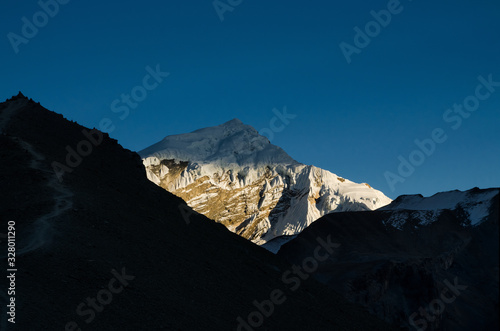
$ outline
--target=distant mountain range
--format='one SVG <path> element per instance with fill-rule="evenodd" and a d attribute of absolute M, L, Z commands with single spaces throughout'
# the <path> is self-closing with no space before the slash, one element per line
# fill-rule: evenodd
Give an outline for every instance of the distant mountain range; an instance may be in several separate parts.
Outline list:
<path fill-rule="evenodd" d="M 224 225 L 230 230 L 272 251 L 295 265 L 306 267 L 306 262 L 315 254 L 319 238 L 328 234 L 338 247 L 330 257 L 319 265 L 314 277 L 340 293 L 351 302 L 363 305 L 372 313 L 385 321 L 403 328 L 468 330 L 475 328 L 497 330 L 499 317 L 494 312 L 498 307 L 498 227 L 499 189 L 442 192 L 426 198 L 421 195 L 400 196 L 394 202 L 367 184 L 357 184 L 325 170 L 296 162 L 280 148 L 271 144 L 253 128 L 235 119 L 219 126 L 202 129 L 190 133 L 170 136 L 140 152 L 150 180 L 182 198 L 195 210 Z M 440 296 L 445 291 L 454 291 L 451 296 Z"/>
<path fill-rule="evenodd" d="M 500 188 L 442 192 L 429 197 L 407 194 L 392 201 L 366 184 L 356 184 L 327 171 L 299 163 L 239 120 L 181 135 L 170 136 L 138 154 L 125 149 L 105 133 L 77 125 L 20 94 L 0 104 L 0 216 L 1 259 L 7 263 L 7 225 L 14 222 L 16 243 L 15 329 L 24 330 L 125 330 L 306 330 L 498 330 Z M 13 282 L 5 277 L 0 282 L 0 302 L 4 305 L 0 330 L 12 329 L 6 309 L 12 295 L 7 290 Z"/>
<path fill-rule="evenodd" d="M 191 133 L 168 136 L 161 141 L 139 152 L 144 161 L 148 178 L 156 184 L 184 199 L 191 208 L 224 225 L 230 230 L 258 244 L 263 244 L 277 237 L 285 235 L 290 236 L 299 233 L 320 217 L 331 212 L 373 210 L 388 204 L 392 201 L 382 193 L 366 184 L 358 184 L 319 168 L 302 164 L 294 160 L 281 148 L 270 143 L 266 137 L 260 135 L 253 127 L 243 124 L 239 119 L 234 119 L 221 125 L 197 130 Z"/>

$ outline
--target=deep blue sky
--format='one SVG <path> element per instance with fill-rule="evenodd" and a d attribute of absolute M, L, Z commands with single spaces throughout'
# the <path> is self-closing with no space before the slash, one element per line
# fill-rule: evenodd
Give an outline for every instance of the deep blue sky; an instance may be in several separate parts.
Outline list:
<path fill-rule="evenodd" d="M 340 42 L 353 43 L 355 25 L 363 29 L 373 18 L 369 12 L 387 8 L 388 1 L 283 1 L 245 0 L 220 20 L 211 1 L 72 1 L 59 7 L 59 12 L 15 53 L 7 35 L 10 31 L 22 36 L 23 15 L 31 21 L 40 8 L 36 0 L 3 2 L 0 16 L 0 90 L 4 100 L 21 91 L 46 107 L 88 127 L 98 127 L 102 117 L 111 119 L 116 129 L 110 134 L 126 148 L 138 151 L 171 134 L 188 132 L 237 118 L 259 130 L 270 126 L 274 108 L 281 109 L 286 106 L 289 113 L 298 115 L 272 141 L 300 162 L 316 165 L 357 182 L 367 182 L 393 198 L 401 194 L 418 193 L 428 195 L 445 190 L 500 186 L 500 86 L 454 131 L 442 118 L 446 110 L 475 92 L 479 74 L 500 82 L 500 1 L 457 1 L 401 0 L 402 9 L 359 54 L 352 54 L 352 62 L 348 64 L 339 47 Z M 386 170 L 398 174 L 399 154 L 406 158 L 416 147 L 413 140 L 429 138 L 434 128 L 443 128 L 448 138 L 402 183 L 396 183 L 393 192 L 384 177 Z M 112 102 L 142 83 L 146 66 L 157 66 L 171 74 L 155 89 L 124 120 L 110 110 Z"/>

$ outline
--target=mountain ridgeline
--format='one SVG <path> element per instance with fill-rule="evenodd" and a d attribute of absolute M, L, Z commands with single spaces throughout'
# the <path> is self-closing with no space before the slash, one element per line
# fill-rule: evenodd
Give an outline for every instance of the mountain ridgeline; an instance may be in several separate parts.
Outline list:
<path fill-rule="evenodd" d="M 316 237 L 327 233 L 332 235 L 332 240 L 339 245 L 334 254 L 320 264 L 315 274 L 316 278 L 341 294 L 351 302 L 361 304 L 374 314 L 390 323 L 404 328 L 423 330 L 499 330 L 499 220 L 500 188 L 482 189 L 476 188 L 465 192 L 458 191 L 444 192 L 425 198 L 420 195 L 401 196 L 388 205 L 376 211 L 336 213 L 327 215 L 314 223 L 295 238 L 284 244 L 277 254 L 295 265 L 311 255 L 316 247 Z"/>

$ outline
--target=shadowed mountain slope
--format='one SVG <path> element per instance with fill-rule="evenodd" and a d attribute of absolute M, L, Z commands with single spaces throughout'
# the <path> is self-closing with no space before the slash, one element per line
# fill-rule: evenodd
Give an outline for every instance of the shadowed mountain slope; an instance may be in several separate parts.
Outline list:
<path fill-rule="evenodd" d="M 88 150 L 90 138 L 81 131 L 86 129 L 20 96 L 0 104 L 1 131 L 0 138 L 0 222 L 3 232 L 10 220 L 16 223 L 16 330 L 70 330 L 76 324 L 83 330 L 237 330 L 239 315 L 246 321 L 249 314 L 257 310 L 252 301 L 268 300 L 273 289 L 281 289 L 286 297 L 285 302 L 275 306 L 273 314 L 262 319 L 262 329 L 275 330 L 385 330 L 387 325 L 314 280 L 303 282 L 295 292 L 282 282 L 282 274 L 291 267 L 269 252 L 230 232 L 224 227 L 191 210 L 182 200 L 147 180 L 141 158 L 135 153 L 124 149 L 104 133 L 101 142 Z M 79 161 L 74 155 L 75 167 L 69 167 L 65 159 L 70 149 L 88 154 Z M 2 307 L 6 307 L 8 281 L 3 276 L 0 286 Z M 58 162 L 58 169 L 66 169 L 61 181 L 57 180 L 53 167 Z M 0 329 L 11 328 L 4 310 L 0 322 Z M 5 266 L 6 244 L 2 237 L 0 256 Z M 99 141 L 100 134 L 93 130 L 93 139 Z M 91 304 L 88 300 L 97 297 L 97 302 Z"/>
<path fill-rule="evenodd" d="M 314 251 L 316 236 L 330 234 L 333 241 L 340 244 L 335 254 L 319 266 L 316 278 L 336 290 L 349 300 L 363 305 L 379 317 L 404 328 L 434 330 L 498 330 L 499 274 L 499 188 L 481 190 L 476 188 L 465 192 L 456 191 L 440 193 L 428 198 L 420 196 L 401 196 L 381 210 L 366 212 L 330 213 L 314 223 L 295 238 L 282 246 L 278 255 L 296 264 Z"/>

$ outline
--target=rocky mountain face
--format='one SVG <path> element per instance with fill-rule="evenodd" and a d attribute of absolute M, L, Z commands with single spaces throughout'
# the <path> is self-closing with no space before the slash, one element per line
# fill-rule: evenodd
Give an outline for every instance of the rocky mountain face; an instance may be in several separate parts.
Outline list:
<path fill-rule="evenodd" d="M 420 195 L 399 197 L 387 206 L 375 211 L 353 213 L 349 212 L 328 214 L 317 221 L 295 238 L 284 244 L 277 254 L 295 264 L 300 264 L 315 254 L 317 236 L 331 234 L 331 241 L 338 245 L 335 251 L 328 259 L 319 264 L 315 277 L 335 290 L 352 302 L 362 304 L 379 317 L 404 329 L 429 330 L 498 330 L 499 326 L 499 221 L 500 189 L 475 189 L 463 192 L 457 191 L 439 193 L 426 199 Z"/>
<path fill-rule="evenodd" d="M 258 328 L 272 330 L 387 330 L 390 326 L 351 303 L 323 285 L 311 279 L 292 290 L 281 278 L 292 267 L 278 257 L 232 233 L 223 226 L 190 209 L 184 201 L 149 181 L 140 156 L 123 148 L 106 134 L 80 126 L 20 95 L 0 104 L 0 256 L 7 266 L 7 224 L 15 223 L 16 261 L 15 284 L 4 276 L 0 279 L 0 301 L 3 307 L 0 322 L 0 330 L 250 330 Z M 67 167 L 61 179 L 54 170 Z M 8 321 L 7 309 L 14 315 L 15 324 Z M 15 309 L 8 308 L 12 295 L 15 299 Z M 15 294 L 6 291 L 10 287 L 15 286 Z"/>
<path fill-rule="evenodd" d="M 276 237 L 286 235 L 291 236 L 299 233 L 320 217 L 331 212 L 372 210 L 388 204 L 392 201 L 381 192 L 372 188 L 367 184 L 357 184 L 320 168 L 299 163 L 293 159 L 277 146 L 271 144 L 266 137 L 259 135 L 254 128 L 236 119 L 218 126 L 202 129 L 186 134 L 169 136 L 139 153 L 143 159 L 148 178 L 156 184 L 182 198 L 196 211 L 224 225 L 231 231 L 262 245 Z"/>

